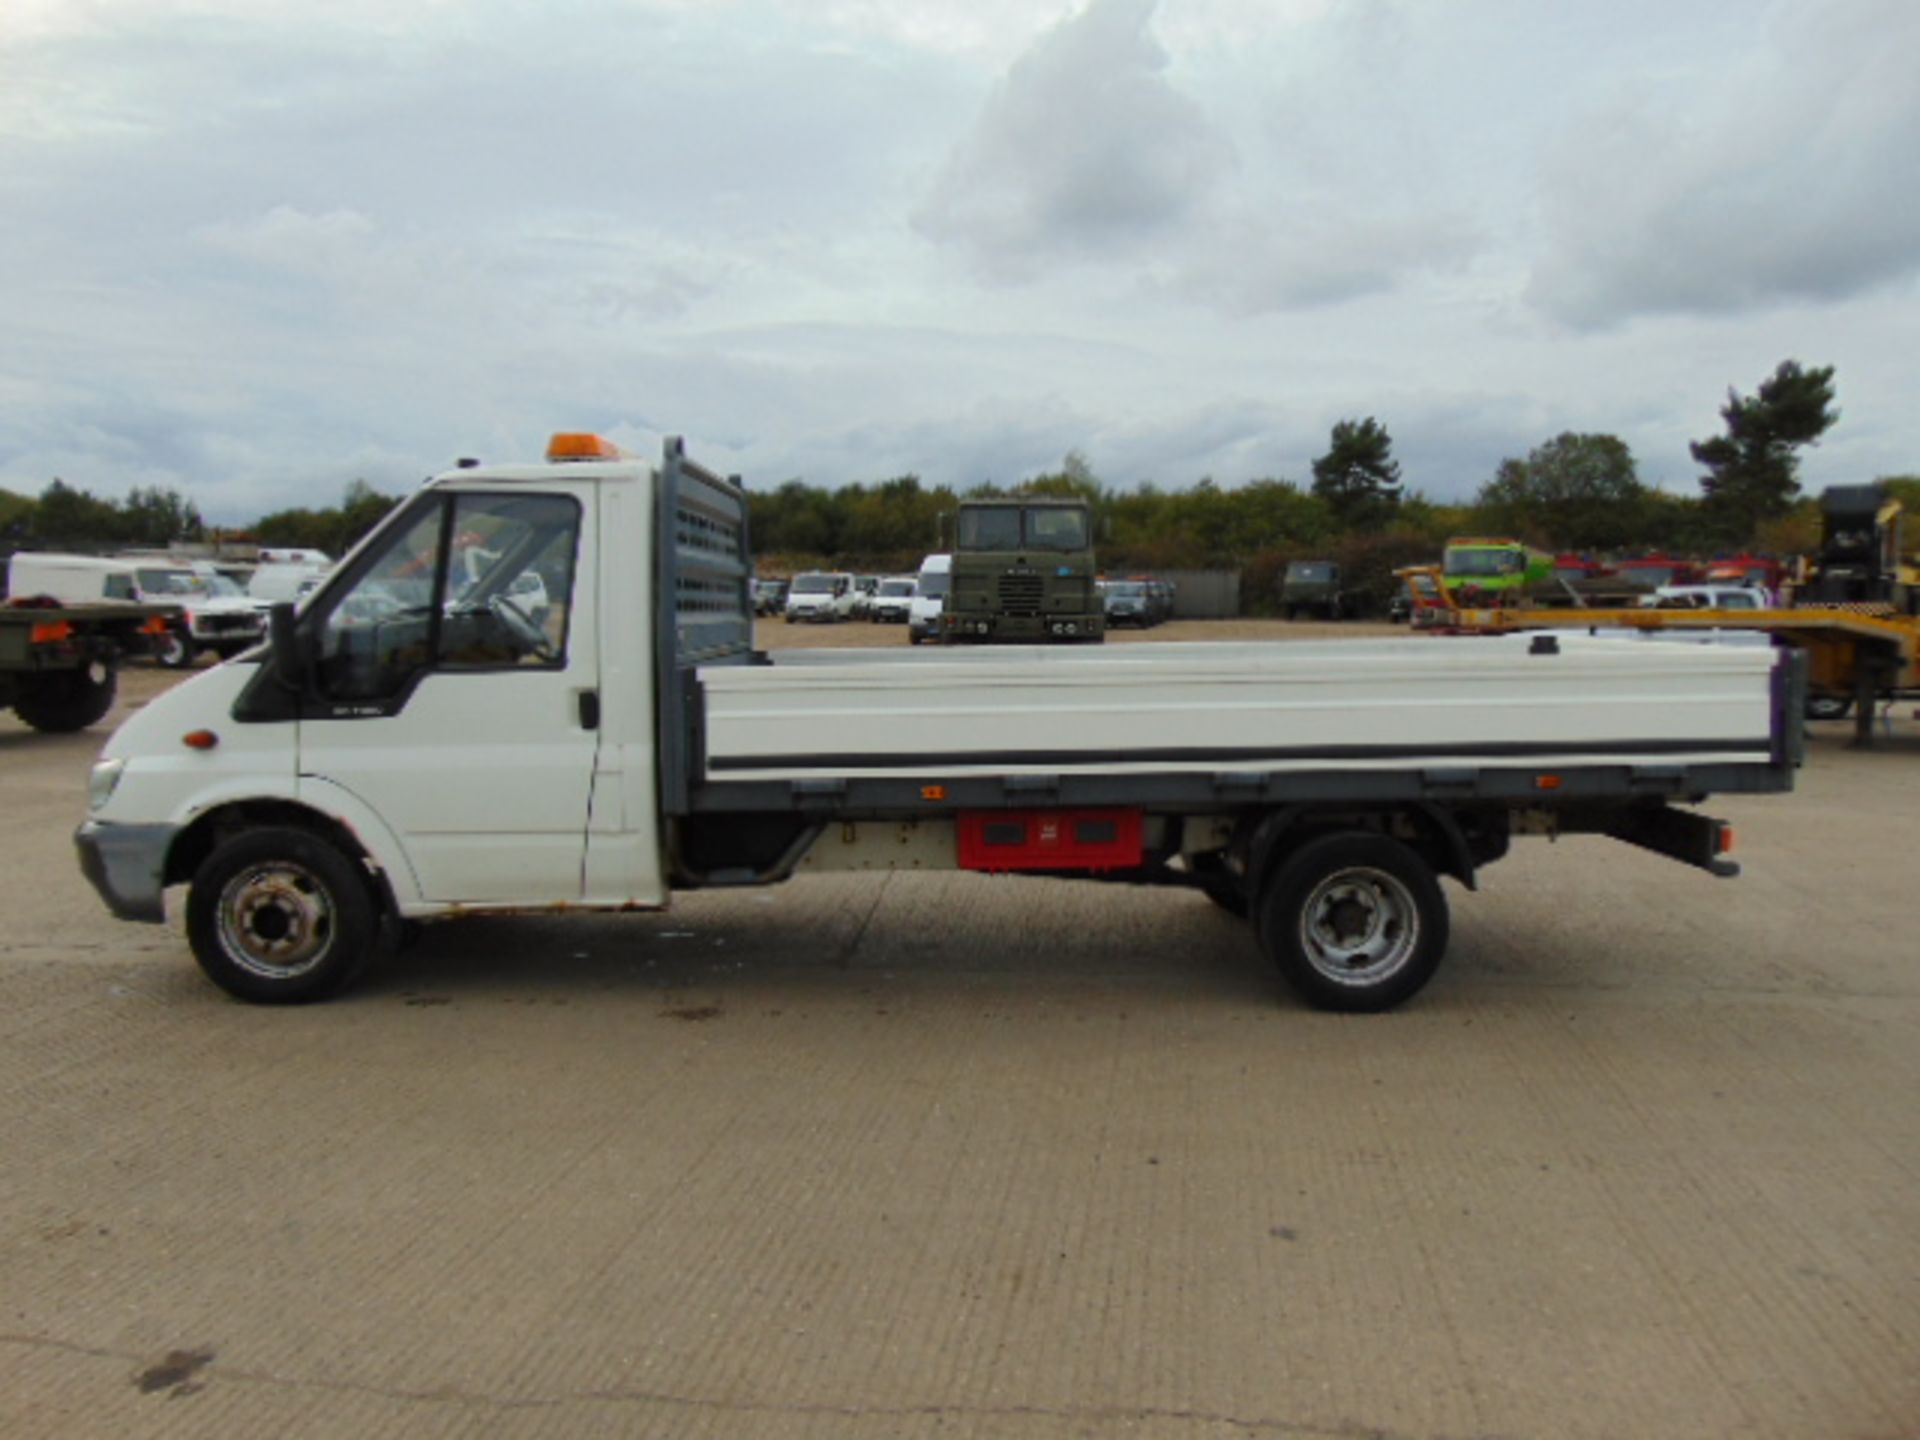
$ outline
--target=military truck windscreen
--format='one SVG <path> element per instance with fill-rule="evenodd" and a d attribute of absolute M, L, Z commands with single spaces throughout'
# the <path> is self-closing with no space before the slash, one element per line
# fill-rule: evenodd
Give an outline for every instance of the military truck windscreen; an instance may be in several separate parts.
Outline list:
<path fill-rule="evenodd" d="M 960 551 L 1005 551 L 1025 548 L 1069 552 L 1089 549 L 1089 536 L 1086 512 L 1076 508 L 1045 507 L 1023 510 L 1018 505 L 974 507 L 960 511 L 957 540 Z"/>

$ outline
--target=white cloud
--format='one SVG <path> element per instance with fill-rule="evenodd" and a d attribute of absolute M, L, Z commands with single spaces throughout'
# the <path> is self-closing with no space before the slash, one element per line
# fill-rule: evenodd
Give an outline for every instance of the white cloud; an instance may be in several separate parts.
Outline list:
<path fill-rule="evenodd" d="M 1303 477 L 1335 419 L 1373 413 L 1389 426 L 1412 484 L 1439 495 L 1468 494 L 1498 463 L 1567 428 L 1622 433 L 1650 475 L 1691 486 L 1686 441 L 1712 432 L 1727 385 L 1750 389 L 1784 357 L 1838 365 L 1843 424 L 1806 463 L 1810 484 L 1920 468 L 1920 429 L 1907 396 L 1920 300 L 1899 278 L 1912 231 L 1911 100 L 1864 43 L 1912 54 L 1906 10 L 1844 0 L 1833 36 L 1796 37 L 1794 11 L 1754 28 L 1744 11 L 1637 0 L 1517 8 L 1500 0 L 1096 0 L 460 0 L 346 0 L 323 11 L 277 0 L 119 0 L 47 6 L 0 37 L 0 314 L 0 485 L 37 492 L 54 473 L 102 492 L 173 483 L 226 521 L 335 496 L 356 475 L 399 489 L 459 454 L 525 458 L 557 427 L 687 434 L 696 451 L 765 485 L 798 473 L 823 484 L 910 471 L 959 482 L 1048 468 L 1077 448 L 1115 482 Z M 1676 119 L 1620 140 L 1595 117 L 1634 114 L 1640 93 Z M 1598 198 L 1559 182 L 1545 228 L 1539 178 L 1588 166 Z M 1640 316 L 1633 325 L 1571 330 L 1553 316 Z M 1704 216 L 1681 209 L 1693 186 L 1713 194 Z"/>
<path fill-rule="evenodd" d="M 1778 7 L 1763 29 L 1760 49 L 1713 69 L 1623 86 L 1608 104 L 1585 117 L 1552 152 L 1544 189 L 1549 243 L 1528 293 L 1533 302 L 1567 323 L 1591 328 L 1654 312 L 1729 313 L 1800 299 L 1833 301 L 1920 274 L 1920 93 L 1912 84 L 1912 58 L 1920 52 L 1920 10 L 1907 0 L 1847 0 L 1817 7 Z"/>
<path fill-rule="evenodd" d="M 1058 258 L 1139 259 L 1150 244 L 1191 216 L 1230 159 L 1230 147 L 1210 126 L 1198 106 L 1166 81 L 1167 54 L 1146 31 L 1156 0 L 1092 0 L 1080 14 L 1051 31 L 1013 65 L 976 124 L 950 158 L 914 222 L 930 238 L 960 244 L 989 275 L 1028 279 Z"/>

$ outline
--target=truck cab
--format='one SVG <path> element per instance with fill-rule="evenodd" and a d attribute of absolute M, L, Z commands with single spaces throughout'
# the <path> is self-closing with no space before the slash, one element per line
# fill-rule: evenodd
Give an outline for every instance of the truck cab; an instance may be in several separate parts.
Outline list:
<path fill-rule="evenodd" d="M 1105 606 L 1096 583 L 1090 506 L 1079 500 L 1012 497 L 962 502 L 955 520 L 949 594 L 939 623 L 943 643 L 992 643 L 1098 642 L 1105 637 Z"/>

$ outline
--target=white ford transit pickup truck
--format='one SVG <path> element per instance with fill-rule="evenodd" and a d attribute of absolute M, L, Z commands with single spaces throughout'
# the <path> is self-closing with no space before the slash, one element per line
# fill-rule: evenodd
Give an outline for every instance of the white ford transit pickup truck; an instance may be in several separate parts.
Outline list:
<path fill-rule="evenodd" d="M 1801 678 L 1791 655 L 1742 647 L 1672 646 L 1585 636 L 756 653 L 743 486 L 697 466 L 670 440 L 658 466 L 626 457 L 598 437 L 560 435 L 543 464 L 458 469 L 429 482 L 346 557 L 300 611 L 275 607 L 268 645 L 161 694 L 115 733 L 91 775 L 91 813 L 76 835 L 82 868 L 116 915 L 159 922 L 165 888 L 184 885 L 187 940 L 213 982 L 254 1002 L 310 1001 L 346 986 L 406 922 L 487 911 L 663 908 L 677 888 L 776 884 L 803 869 L 957 868 L 1196 888 L 1239 915 L 1297 992 L 1325 1008 L 1375 1011 L 1409 998 L 1433 975 L 1448 942 L 1443 875 L 1469 888 L 1516 836 L 1595 832 L 1728 876 L 1728 828 L 1688 807 L 1711 793 L 1789 790 L 1800 744 Z M 517 598 L 524 574 L 538 574 L 548 608 L 537 618 Z"/>

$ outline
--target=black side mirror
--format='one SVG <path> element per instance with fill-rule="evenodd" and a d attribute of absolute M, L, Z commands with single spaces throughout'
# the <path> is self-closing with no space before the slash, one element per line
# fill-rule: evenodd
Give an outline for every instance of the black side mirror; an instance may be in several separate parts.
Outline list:
<path fill-rule="evenodd" d="M 290 602 L 278 602 L 271 606 L 268 617 L 269 647 L 277 677 L 291 690 L 305 689 L 306 676 L 295 617 L 295 606 Z"/>

